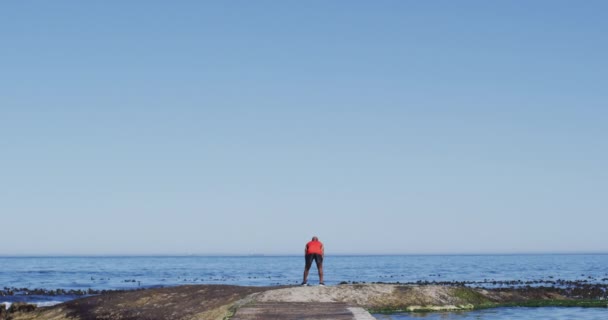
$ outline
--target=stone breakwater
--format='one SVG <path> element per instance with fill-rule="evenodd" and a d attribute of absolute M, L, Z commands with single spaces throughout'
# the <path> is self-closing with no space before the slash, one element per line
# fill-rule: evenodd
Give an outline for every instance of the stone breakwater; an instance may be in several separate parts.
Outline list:
<path fill-rule="evenodd" d="M 312 308 L 315 304 L 340 305 L 347 309 L 356 308 L 380 312 L 456 310 L 466 310 L 504 306 L 558 306 L 607 307 L 606 294 L 606 287 L 589 287 L 583 286 L 576 288 L 539 287 L 499 288 L 475 288 L 457 285 L 350 284 L 321 287 L 302 287 L 298 286 L 284 287 L 251 287 L 220 285 L 193 285 L 122 292 L 112 292 L 70 301 L 50 307 L 35 308 L 24 304 L 13 304 L 10 310 L 0 309 L 0 320 L 29 320 L 40 319 L 59 320 L 76 319 L 85 320 L 102 319 L 107 320 L 164 319 L 168 320 L 195 319 L 223 320 L 230 319 L 252 319 L 246 317 L 246 312 L 264 312 L 266 306 L 283 306 L 287 311 L 290 305 L 300 306 L 303 314 L 297 319 L 321 319 L 317 317 L 307 317 L 307 310 Z M 255 319 L 265 319 L 262 315 Z M 305 308 L 309 303 L 311 308 Z"/>

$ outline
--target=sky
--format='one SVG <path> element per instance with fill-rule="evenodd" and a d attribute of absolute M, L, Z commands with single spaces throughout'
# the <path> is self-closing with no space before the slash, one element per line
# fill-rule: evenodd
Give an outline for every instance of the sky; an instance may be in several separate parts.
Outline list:
<path fill-rule="evenodd" d="M 606 1 L 2 1 L 0 7 L 0 255 L 302 254 L 305 243 L 315 234 L 325 243 L 327 254 L 414 254 L 608 252 L 605 229 L 608 224 L 608 25 Z"/>

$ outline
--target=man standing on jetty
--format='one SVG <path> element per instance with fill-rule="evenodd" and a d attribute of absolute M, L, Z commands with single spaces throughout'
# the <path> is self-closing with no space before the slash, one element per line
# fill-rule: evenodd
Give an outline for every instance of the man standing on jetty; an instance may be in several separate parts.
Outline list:
<path fill-rule="evenodd" d="M 318 270 L 320 286 L 324 286 L 323 273 L 323 268 L 324 248 L 323 244 L 318 240 L 318 237 L 314 236 L 311 241 L 306 244 L 305 251 L 305 268 L 303 278 L 302 286 L 307 286 L 307 280 L 310 268 L 311 268 L 313 259 L 315 261 Z"/>

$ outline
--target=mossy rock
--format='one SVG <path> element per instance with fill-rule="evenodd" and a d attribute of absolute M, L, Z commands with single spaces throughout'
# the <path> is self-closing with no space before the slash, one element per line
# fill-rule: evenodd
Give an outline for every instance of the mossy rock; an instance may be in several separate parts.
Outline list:
<path fill-rule="evenodd" d="M 451 289 L 453 297 L 461 300 L 461 303 L 467 304 L 478 305 L 489 304 L 493 302 L 481 293 L 476 290 L 471 288 L 461 287 L 456 287 Z"/>

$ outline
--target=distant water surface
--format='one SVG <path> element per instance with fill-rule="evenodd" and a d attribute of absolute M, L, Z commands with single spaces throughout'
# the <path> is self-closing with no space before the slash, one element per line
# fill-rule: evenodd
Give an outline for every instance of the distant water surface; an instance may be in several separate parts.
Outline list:
<path fill-rule="evenodd" d="M 56 289 L 131 289 L 141 287 L 165 286 L 191 283 L 251 285 L 257 286 L 295 284 L 301 281 L 304 259 L 300 256 L 191 256 L 163 257 L 0 257 L 0 286 L 5 287 L 14 287 Z M 459 281 L 506 280 L 532 280 L 549 279 L 580 280 L 601 283 L 608 281 L 608 255 L 454 255 L 432 256 L 416 255 L 412 256 L 326 256 L 324 268 L 327 284 L 336 284 L 343 281 L 372 282 Z M 316 270 L 313 265 L 312 280 L 316 279 Z"/>

